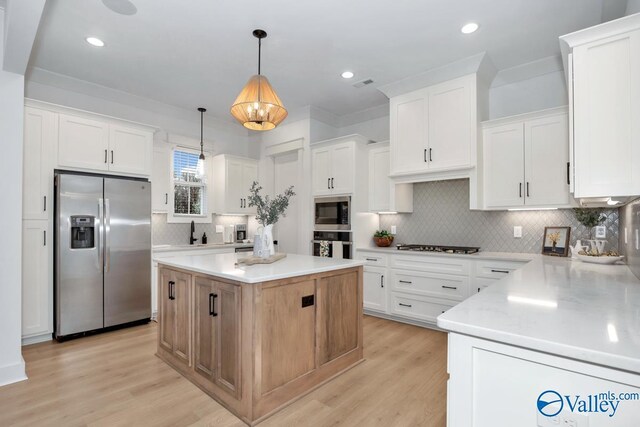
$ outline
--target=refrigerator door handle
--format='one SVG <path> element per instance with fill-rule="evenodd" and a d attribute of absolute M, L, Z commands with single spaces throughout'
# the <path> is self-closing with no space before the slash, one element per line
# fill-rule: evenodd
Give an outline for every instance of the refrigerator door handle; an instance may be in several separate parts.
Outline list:
<path fill-rule="evenodd" d="M 110 266 L 110 203 L 109 199 L 105 199 L 105 221 L 104 219 L 105 225 L 105 240 L 104 244 L 105 260 L 105 273 L 109 272 Z"/>
<path fill-rule="evenodd" d="M 97 234 L 98 261 L 98 270 L 102 273 L 104 270 L 104 250 L 103 246 L 104 238 L 104 199 L 100 198 L 98 200 L 98 225 L 96 234 Z"/>

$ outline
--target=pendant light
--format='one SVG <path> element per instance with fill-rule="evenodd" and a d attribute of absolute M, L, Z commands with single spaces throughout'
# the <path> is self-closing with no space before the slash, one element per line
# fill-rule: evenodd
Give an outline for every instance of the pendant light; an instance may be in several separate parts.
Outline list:
<path fill-rule="evenodd" d="M 258 40 L 258 74 L 251 77 L 238 96 L 231 108 L 231 114 L 245 127 L 252 130 L 263 131 L 273 129 L 285 119 L 288 114 L 281 101 L 265 76 L 261 75 L 261 42 L 263 38 L 266 38 L 267 34 L 264 30 L 256 29 L 252 33 Z"/>
<path fill-rule="evenodd" d="M 200 155 L 197 163 L 196 172 L 196 177 L 203 179 L 205 175 L 205 158 L 203 150 L 203 115 L 206 109 L 200 106 L 198 109 L 201 115 L 201 132 L 200 151 Z"/>

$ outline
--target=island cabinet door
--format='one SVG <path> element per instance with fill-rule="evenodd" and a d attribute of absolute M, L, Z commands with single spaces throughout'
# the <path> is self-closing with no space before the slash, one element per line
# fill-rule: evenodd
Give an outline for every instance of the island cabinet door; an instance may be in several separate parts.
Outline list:
<path fill-rule="evenodd" d="M 218 321 L 218 314 L 215 309 L 215 305 L 217 296 L 214 281 L 205 278 L 197 277 L 195 280 L 195 318 L 194 325 L 195 329 L 194 340 L 194 368 L 197 373 L 212 381 L 214 380 L 216 354 L 216 328 Z"/>
<path fill-rule="evenodd" d="M 173 287 L 173 300 L 171 301 L 174 305 L 175 317 L 173 354 L 177 358 L 190 366 L 191 364 L 191 326 L 190 322 L 191 312 L 191 282 L 192 276 L 186 273 L 178 272 L 173 272 L 173 282 L 175 283 Z"/>
<path fill-rule="evenodd" d="M 362 300 L 360 280 L 356 271 L 325 277 L 319 280 L 318 289 L 318 298 L 319 304 L 318 308 L 319 348 L 319 365 L 323 365 L 358 348 L 361 340 L 359 333 L 360 328 Z"/>
<path fill-rule="evenodd" d="M 158 316 L 159 326 L 159 346 L 169 352 L 173 353 L 174 343 L 175 321 L 175 306 L 172 299 L 173 289 L 173 271 L 161 267 L 159 274 L 158 287 L 159 285 L 159 300 L 158 304 L 159 310 Z"/>

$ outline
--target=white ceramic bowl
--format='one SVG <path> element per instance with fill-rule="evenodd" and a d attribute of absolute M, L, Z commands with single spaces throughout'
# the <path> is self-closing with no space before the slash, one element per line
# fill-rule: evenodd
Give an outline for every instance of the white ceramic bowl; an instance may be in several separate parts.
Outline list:
<path fill-rule="evenodd" d="M 578 254 L 577 256 L 581 261 L 589 263 L 604 264 L 613 264 L 623 259 L 623 256 L 594 256 L 584 255 Z"/>

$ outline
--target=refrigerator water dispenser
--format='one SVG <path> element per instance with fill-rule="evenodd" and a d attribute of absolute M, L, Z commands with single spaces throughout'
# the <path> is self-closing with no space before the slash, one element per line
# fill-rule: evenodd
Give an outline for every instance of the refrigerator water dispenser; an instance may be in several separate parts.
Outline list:
<path fill-rule="evenodd" d="M 93 216 L 71 216 L 71 249 L 90 249 L 95 247 L 94 237 L 95 217 Z"/>

